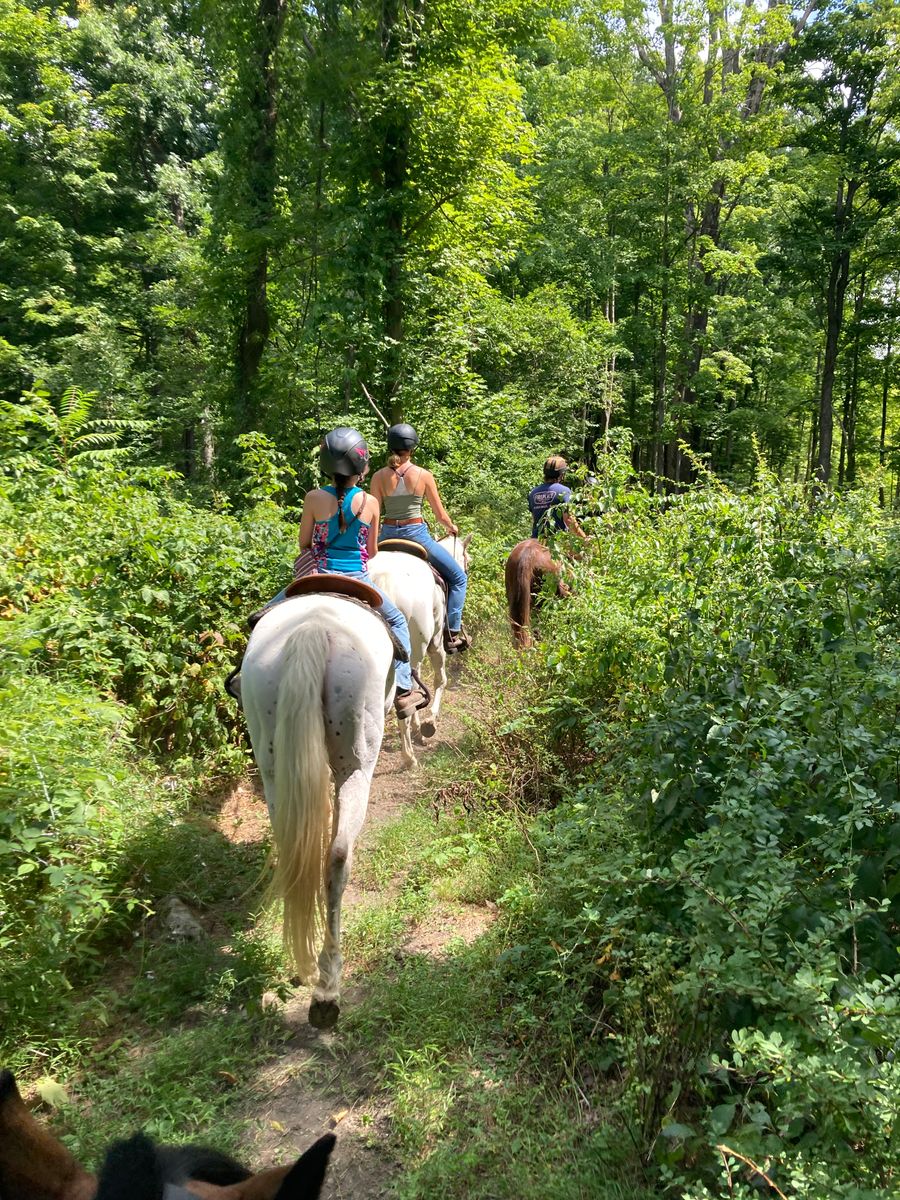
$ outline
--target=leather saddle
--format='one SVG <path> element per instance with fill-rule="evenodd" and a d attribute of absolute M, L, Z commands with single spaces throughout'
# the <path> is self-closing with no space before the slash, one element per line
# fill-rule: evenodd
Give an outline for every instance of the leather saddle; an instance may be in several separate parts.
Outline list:
<path fill-rule="evenodd" d="M 416 542 L 401 538 L 390 538 L 379 541 L 378 552 L 400 552 L 409 554 L 427 562 L 427 552 L 423 546 Z M 433 578 L 442 591 L 444 598 L 444 616 L 443 639 L 445 652 L 455 653 L 453 639 L 449 628 L 448 619 L 449 589 L 448 582 L 434 566 L 429 563 Z"/>
<path fill-rule="evenodd" d="M 378 552 L 389 551 L 407 553 L 426 561 L 428 556 L 425 548 L 420 544 L 411 540 L 400 538 L 389 538 L 378 541 Z"/>
<path fill-rule="evenodd" d="M 379 609 L 382 604 L 382 597 L 376 589 L 363 581 L 335 573 L 321 573 L 304 576 L 291 582 L 285 590 L 285 598 L 317 594 L 329 594 L 356 600 L 374 609 Z"/>
<path fill-rule="evenodd" d="M 382 539 L 378 544 L 378 552 L 403 552 L 427 562 L 428 556 L 424 547 L 418 543 L 407 539 L 397 538 Z M 433 565 L 429 564 L 435 581 L 440 587 L 444 595 L 446 609 L 449 592 L 447 581 Z"/>

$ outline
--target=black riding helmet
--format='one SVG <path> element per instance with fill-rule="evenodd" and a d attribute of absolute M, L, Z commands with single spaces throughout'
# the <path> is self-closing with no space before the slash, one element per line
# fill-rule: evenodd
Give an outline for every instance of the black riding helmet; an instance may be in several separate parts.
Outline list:
<path fill-rule="evenodd" d="M 387 432 L 387 442 L 389 450 L 394 451 L 411 450 L 417 446 L 419 441 L 417 432 L 410 424 L 400 423 L 390 427 Z"/>
<path fill-rule="evenodd" d="M 323 473 L 328 476 L 343 475 L 347 476 L 360 475 L 364 472 L 369 462 L 369 450 L 366 442 L 359 430 L 349 427 L 338 427 L 325 435 L 320 448 L 320 464 Z"/>

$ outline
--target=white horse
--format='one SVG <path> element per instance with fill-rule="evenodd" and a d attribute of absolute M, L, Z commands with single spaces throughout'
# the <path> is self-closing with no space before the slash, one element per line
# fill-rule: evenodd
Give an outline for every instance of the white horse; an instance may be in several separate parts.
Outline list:
<path fill-rule="evenodd" d="M 394 696 L 393 645 L 384 623 L 375 613 L 333 597 L 312 594 L 286 600 L 269 611 L 253 630 L 241 668 L 241 695 L 255 760 L 262 778 L 278 855 L 271 891 L 284 901 L 284 939 L 304 980 L 317 977 L 308 1017 L 313 1025 L 328 1029 L 339 1019 L 341 904 L 351 865 L 353 849 L 365 817 L 371 782 L 382 741 L 385 716 Z M 318 931 L 324 926 L 324 945 L 316 961 Z"/>
<path fill-rule="evenodd" d="M 443 693 L 447 683 L 446 658 L 443 641 L 446 610 L 445 592 L 435 579 L 428 563 L 410 553 L 385 551 L 375 555 L 368 563 L 368 571 L 372 581 L 386 593 L 407 619 L 411 645 L 410 662 L 413 670 L 419 674 L 427 655 L 433 671 L 432 702 L 424 717 L 416 712 L 411 719 L 399 721 L 402 760 L 407 767 L 415 768 L 417 764 L 412 741 L 414 731 L 430 738 L 434 735 L 441 708 Z M 467 548 L 472 535 L 462 539 L 450 534 L 439 543 L 452 554 L 463 569 L 468 570 Z"/>

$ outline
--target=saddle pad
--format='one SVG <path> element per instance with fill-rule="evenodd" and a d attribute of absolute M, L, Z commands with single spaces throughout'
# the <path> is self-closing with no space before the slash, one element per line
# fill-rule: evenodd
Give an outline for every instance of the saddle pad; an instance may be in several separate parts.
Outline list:
<path fill-rule="evenodd" d="M 374 609 L 381 608 L 382 598 L 376 589 L 361 580 L 335 573 L 321 573 L 306 576 L 295 580 L 286 588 L 285 597 L 292 598 L 299 596 L 323 593 L 340 596 L 359 601 Z"/>
<path fill-rule="evenodd" d="M 427 562 L 428 555 L 427 550 L 420 544 L 414 541 L 400 538 L 390 538 L 379 541 L 378 546 L 378 552 L 385 551 L 402 552 L 410 554 Z"/>

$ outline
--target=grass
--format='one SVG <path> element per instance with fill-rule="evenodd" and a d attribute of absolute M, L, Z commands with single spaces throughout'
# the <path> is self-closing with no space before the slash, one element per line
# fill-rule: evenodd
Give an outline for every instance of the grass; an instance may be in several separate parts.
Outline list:
<path fill-rule="evenodd" d="M 388 1114 L 389 1156 L 401 1164 L 393 1184 L 398 1200 L 440 1196 L 447 1200 L 537 1200 L 544 1197 L 650 1200 L 619 1127 L 589 1099 L 553 1052 L 561 1044 L 559 1030 L 544 1032 L 520 1018 L 507 976 L 515 959 L 499 900 L 536 869 L 523 820 L 503 805 L 499 788 L 473 806 L 465 777 L 481 770 L 476 735 L 465 737 L 466 756 L 449 746 L 431 756 L 420 801 L 377 830 L 354 867 L 354 883 L 369 895 L 346 914 L 343 953 L 357 989 L 330 1044 L 301 1066 L 306 1090 L 377 1096 L 378 1111 Z M 202 1140 L 242 1156 L 252 1138 L 254 1097 L 265 1068 L 277 1060 L 290 1031 L 259 1003 L 264 990 L 286 991 L 288 972 L 272 914 L 259 914 L 259 878 L 266 847 L 229 845 L 208 818 L 185 806 L 174 822 L 171 813 L 134 839 L 133 860 L 152 896 L 176 892 L 215 918 L 215 936 L 198 944 L 172 945 L 156 937 L 141 937 L 106 966 L 119 982 L 95 994 L 94 1047 L 69 1074 L 72 1103 L 57 1114 L 54 1125 L 84 1162 L 95 1164 L 109 1141 L 141 1127 L 162 1141 Z M 450 926 L 462 906 L 489 904 L 500 917 L 470 945 L 454 936 L 434 956 L 404 950 L 418 924 L 437 914 Z"/>

